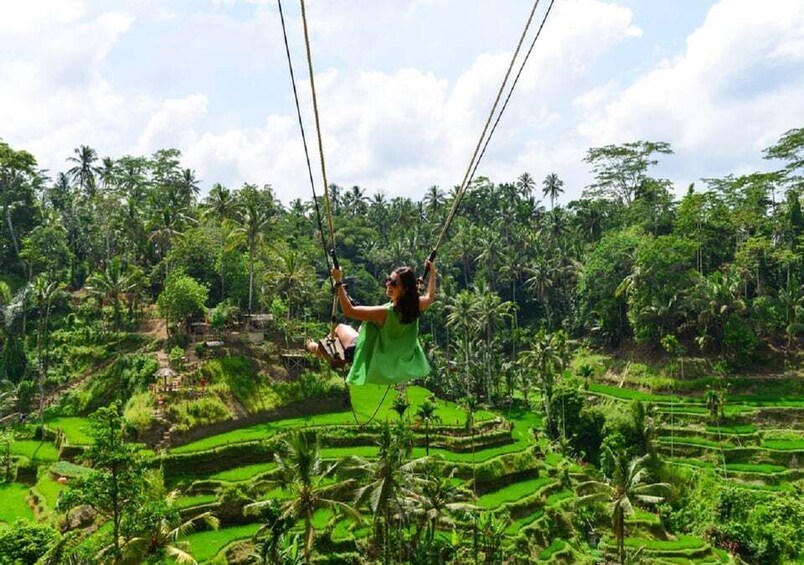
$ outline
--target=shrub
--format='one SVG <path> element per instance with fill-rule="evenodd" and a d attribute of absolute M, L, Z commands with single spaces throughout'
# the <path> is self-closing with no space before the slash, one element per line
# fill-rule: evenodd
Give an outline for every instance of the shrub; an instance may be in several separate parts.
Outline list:
<path fill-rule="evenodd" d="M 120 356 L 107 368 L 92 379 L 88 379 L 86 385 L 68 392 L 60 399 L 61 415 L 80 415 L 89 413 L 100 407 L 109 405 L 117 400 L 125 403 L 133 394 L 146 390 L 153 380 L 153 376 L 159 366 L 157 360 L 152 355 L 137 354 Z"/>
<path fill-rule="evenodd" d="M 0 565 L 34 564 L 59 537 L 58 532 L 48 525 L 35 523 L 22 520 L 19 520 L 7 528 L 0 530 Z"/>
<path fill-rule="evenodd" d="M 732 313 L 727 319 L 724 326 L 724 343 L 731 357 L 733 363 L 737 366 L 741 366 L 750 361 L 758 345 L 758 340 L 750 324 L 745 320 Z"/>
<path fill-rule="evenodd" d="M 232 412 L 217 395 L 212 394 L 193 400 L 173 403 L 168 406 L 168 412 L 171 418 L 176 424 L 177 432 L 186 431 L 194 427 L 202 425 L 210 424 L 232 418 Z"/>
<path fill-rule="evenodd" d="M 124 411 L 124 418 L 129 426 L 136 430 L 138 434 L 141 434 L 150 428 L 154 422 L 153 402 L 154 400 L 153 395 L 148 391 L 133 395 L 126 404 Z"/>

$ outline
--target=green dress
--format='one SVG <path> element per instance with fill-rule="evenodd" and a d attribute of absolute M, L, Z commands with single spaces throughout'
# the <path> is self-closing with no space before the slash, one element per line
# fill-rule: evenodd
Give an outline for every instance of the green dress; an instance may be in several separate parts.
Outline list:
<path fill-rule="evenodd" d="M 403 325 L 399 320 L 398 314 L 393 310 L 393 303 L 388 303 L 385 323 L 381 326 L 371 322 L 363 322 L 360 327 L 359 334 L 356 342 L 354 358 L 347 379 L 347 383 L 361 385 L 368 384 L 391 385 L 426 376 L 431 370 L 418 339 L 419 320 Z"/>

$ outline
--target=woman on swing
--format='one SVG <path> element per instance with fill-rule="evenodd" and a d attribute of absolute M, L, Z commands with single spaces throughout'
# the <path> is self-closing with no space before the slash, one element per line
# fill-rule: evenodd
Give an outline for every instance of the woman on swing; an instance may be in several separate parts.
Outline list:
<path fill-rule="evenodd" d="M 436 290 L 436 275 L 434 261 L 426 260 L 424 268 L 430 272 L 424 296 L 419 294 L 417 277 L 411 269 L 405 266 L 396 269 L 385 279 L 385 290 L 390 302 L 379 306 L 358 306 L 352 305 L 342 281 L 343 275 L 341 270 L 336 268 L 331 271 L 341 309 L 345 316 L 362 322 L 359 332 L 347 324 L 338 324 L 334 334 L 343 346 L 345 361 L 353 363 L 346 381 L 351 384 L 395 384 L 428 375 L 430 368 L 418 339 L 418 317 L 434 302 Z M 328 357 L 322 344 L 308 340 L 306 346 L 307 350 L 321 357 Z"/>

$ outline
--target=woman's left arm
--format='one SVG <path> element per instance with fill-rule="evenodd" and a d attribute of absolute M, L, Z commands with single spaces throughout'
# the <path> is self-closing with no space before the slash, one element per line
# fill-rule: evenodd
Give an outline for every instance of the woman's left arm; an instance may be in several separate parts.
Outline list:
<path fill-rule="evenodd" d="M 375 323 L 381 326 L 384 325 L 387 311 L 386 306 L 357 306 L 353 305 L 349 297 L 343 284 L 343 276 L 341 270 L 333 268 L 331 273 L 335 281 L 335 288 L 341 309 L 345 316 L 360 321 L 366 321 Z"/>
<path fill-rule="evenodd" d="M 424 295 L 420 296 L 419 301 L 419 306 L 421 313 L 431 306 L 435 299 L 436 293 L 436 282 L 437 276 L 434 262 L 427 260 L 425 263 L 425 273 L 429 273 L 427 281 L 427 287 Z"/>

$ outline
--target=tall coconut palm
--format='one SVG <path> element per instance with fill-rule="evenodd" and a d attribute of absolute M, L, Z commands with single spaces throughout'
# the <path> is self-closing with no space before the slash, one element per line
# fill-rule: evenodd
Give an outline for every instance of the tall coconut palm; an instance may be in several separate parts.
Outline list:
<path fill-rule="evenodd" d="M 187 224 L 195 223 L 195 219 L 190 214 L 189 208 L 181 204 L 168 192 L 162 190 L 152 194 L 152 208 L 149 226 L 150 234 L 147 238 L 156 246 L 157 254 L 160 259 L 166 258 L 172 246 L 174 239 L 182 234 Z M 169 275 L 169 265 L 165 261 L 165 277 Z"/>
<path fill-rule="evenodd" d="M 276 261 L 276 268 L 272 274 L 276 286 L 276 290 L 284 296 L 287 307 L 287 317 L 289 321 L 297 314 L 294 308 L 296 304 L 300 306 L 308 302 L 309 294 L 313 289 L 315 278 L 315 273 L 308 260 L 298 248 L 288 247 L 283 247 L 276 250 L 274 257 Z"/>
<path fill-rule="evenodd" d="M 420 478 L 418 473 L 427 465 L 428 458 L 423 458 L 407 461 L 407 449 L 405 443 L 400 441 L 398 436 L 392 433 L 391 426 L 387 422 L 383 425 L 378 439 L 379 453 L 374 461 L 355 456 L 347 458 L 342 464 L 342 471 L 346 476 L 355 478 L 363 485 L 355 491 L 355 502 L 357 506 L 368 504 L 373 517 L 375 547 L 382 550 L 384 563 L 389 563 L 392 549 L 391 544 L 391 526 L 402 522 L 406 509 L 410 507 L 410 501 L 415 499 Z"/>
<path fill-rule="evenodd" d="M 238 225 L 232 232 L 231 236 L 240 236 L 245 239 L 249 255 L 249 282 L 248 311 L 249 315 L 253 313 L 254 260 L 259 246 L 263 241 L 267 230 L 272 220 L 272 215 L 268 209 L 260 205 L 259 200 L 252 198 L 247 198 L 240 209 L 237 219 Z"/>
<path fill-rule="evenodd" d="M 440 422 L 441 418 L 435 413 L 437 409 L 437 405 L 428 398 L 423 401 L 418 407 L 415 414 L 417 421 L 424 425 L 425 431 L 425 441 L 426 455 L 429 455 L 429 439 L 430 425 L 436 422 Z"/>
<path fill-rule="evenodd" d="M 435 225 L 436 220 L 440 222 L 441 212 L 446 202 L 446 197 L 443 191 L 436 185 L 433 185 L 427 189 L 424 198 L 424 202 L 426 214 L 429 221 Z"/>
<path fill-rule="evenodd" d="M 663 501 L 664 497 L 653 494 L 659 490 L 668 490 L 671 486 L 666 483 L 648 483 L 648 472 L 645 466 L 649 456 L 645 455 L 629 460 L 624 452 L 613 454 L 608 446 L 604 448 L 615 463 L 615 468 L 612 476 L 602 481 L 589 481 L 579 484 L 577 489 L 580 496 L 577 503 L 582 504 L 598 502 L 609 502 L 620 564 L 625 563 L 624 539 L 626 534 L 625 529 L 625 517 L 633 514 L 633 504 L 637 502 L 656 504 Z"/>
<path fill-rule="evenodd" d="M 421 485 L 421 490 L 416 495 L 412 501 L 414 505 L 413 512 L 425 526 L 425 539 L 430 545 L 434 541 L 436 532 L 439 528 L 450 529 L 455 526 L 454 516 L 478 510 L 478 508 L 469 502 L 473 499 L 473 494 L 464 487 L 456 485 L 454 478 L 456 468 L 447 476 L 433 465 L 429 464 L 424 470 L 424 480 Z"/>
<path fill-rule="evenodd" d="M 338 509 L 358 520 L 360 515 L 348 504 L 333 497 L 348 485 L 342 483 L 324 485 L 323 480 L 334 473 L 335 466 L 326 467 L 321 455 L 319 440 L 315 433 L 302 430 L 293 433 L 284 442 L 280 453 L 275 453 L 274 458 L 277 464 L 278 477 L 282 488 L 292 495 L 282 506 L 282 517 L 295 522 L 301 519 L 304 523 L 304 553 L 305 563 L 310 564 L 315 536 L 315 529 L 313 518 L 316 511 L 322 508 Z M 260 501 L 246 506 L 245 510 L 249 512 L 258 511 L 271 503 L 271 501 Z"/>
<path fill-rule="evenodd" d="M 194 170 L 187 168 L 182 170 L 176 182 L 176 188 L 178 191 L 181 201 L 191 205 L 200 192 L 199 184 L 201 181 L 197 178 Z"/>
<path fill-rule="evenodd" d="M 235 209 L 235 202 L 233 197 L 231 191 L 219 183 L 215 183 L 210 191 L 208 196 L 205 202 L 206 206 L 206 214 L 221 223 L 226 219 L 231 217 Z"/>
<path fill-rule="evenodd" d="M 39 419 L 43 424 L 44 412 L 44 386 L 49 368 L 49 327 L 51 310 L 53 302 L 59 292 L 64 287 L 63 283 L 57 280 L 52 280 L 41 274 L 33 281 L 33 294 L 38 309 L 37 332 L 38 380 L 39 404 Z"/>
<path fill-rule="evenodd" d="M 555 200 L 564 191 L 563 187 L 564 183 L 555 173 L 549 173 L 542 182 L 543 189 L 542 190 L 543 196 L 550 198 L 551 210 L 555 209 Z"/>
<path fill-rule="evenodd" d="M 86 196 L 93 196 L 96 188 L 96 181 L 95 176 L 99 169 L 93 164 L 98 160 L 97 151 L 86 145 L 82 145 L 74 150 L 75 156 L 66 159 L 76 165 L 68 170 L 68 174 L 77 182 L 80 188 Z"/>
<path fill-rule="evenodd" d="M 536 182 L 528 172 L 523 172 L 517 179 L 515 186 L 522 199 L 528 200 L 532 197 L 533 191 L 536 185 Z"/>
<path fill-rule="evenodd" d="M 368 199 L 365 195 L 365 191 L 357 185 L 353 185 L 343 196 L 342 205 L 348 210 L 348 214 L 354 216 L 364 216 L 368 209 Z"/>
<path fill-rule="evenodd" d="M 508 301 L 502 301 L 497 293 L 493 291 L 481 282 L 474 287 L 474 307 L 479 325 L 485 330 L 486 350 L 491 353 L 496 329 L 504 321 L 512 318 L 513 314 L 517 307 L 515 303 Z M 486 362 L 486 398 L 490 399 L 492 395 L 492 388 L 493 380 L 491 363 Z M 490 361 L 492 356 L 490 355 L 486 357 Z"/>
<path fill-rule="evenodd" d="M 447 327 L 456 332 L 462 345 L 462 350 L 464 354 L 464 372 L 466 373 L 469 369 L 470 358 L 472 353 L 471 345 L 474 338 L 474 334 L 479 330 L 479 319 L 476 308 L 476 304 L 472 293 L 467 290 L 463 290 L 456 294 L 448 297 L 446 306 L 447 318 Z M 468 389 L 466 394 L 469 395 Z"/>
<path fill-rule="evenodd" d="M 522 353 L 523 364 L 531 371 L 535 372 L 540 381 L 544 413 L 549 433 L 554 439 L 557 435 L 551 411 L 551 399 L 555 377 L 564 367 L 566 363 L 566 352 L 563 347 L 564 339 L 560 331 L 549 335 L 542 327 L 532 341 L 530 349 Z"/>
<path fill-rule="evenodd" d="M 101 186 L 104 191 L 109 191 L 116 187 L 118 176 L 118 171 L 116 162 L 110 157 L 104 157 L 101 161 L 101 166 L 97 168 L 97 173 Z"/>

